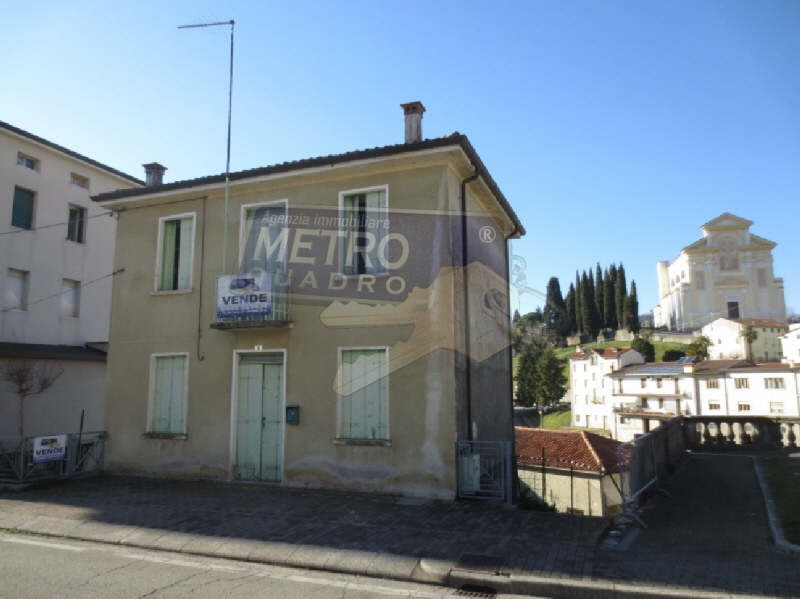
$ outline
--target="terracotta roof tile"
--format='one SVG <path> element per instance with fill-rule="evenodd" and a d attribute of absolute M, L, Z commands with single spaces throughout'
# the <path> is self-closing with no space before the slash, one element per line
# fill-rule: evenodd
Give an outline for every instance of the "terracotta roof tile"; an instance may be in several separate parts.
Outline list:
<path fill-rule="evenodd" d="M 617 471 L 617 449 L 622 443 L 593 433 L 577 430 L 566 431 L 515 427 L 515 450 L 518 463 L 530 466 L 541 466 L 543 448 L 546 465 L 559 468 L 573 468 L 580 471 L 597 472 L 601 470 L 606 473 Z"/>

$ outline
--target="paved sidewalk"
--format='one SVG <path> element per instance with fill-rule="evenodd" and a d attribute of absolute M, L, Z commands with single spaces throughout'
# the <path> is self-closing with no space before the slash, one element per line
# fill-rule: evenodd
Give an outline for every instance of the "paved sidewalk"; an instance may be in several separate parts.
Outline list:
<path fill-rule="evenodd" d="M 669 488 L 672 498 L 658 498 L 641 515 L 648 529 L 630 529 L 622 542 L 597 544 L 597 536 L 604 523 L 601 519 L 536 512 L 470 502 L 422 501 L 381 496 L 256 485 L 177 481 L 109 476 L 57 484 L 20 493 L 0 493 L 0 529 L 293 566 L 460 587 L 467 584 L 503 592 L 554 597 L 756 597 L 763 596 L 800 597 L 800 555 L 780 552 L 773 545 L 751 458 L 725 455 L 696 455 L 685 464 Z"/>

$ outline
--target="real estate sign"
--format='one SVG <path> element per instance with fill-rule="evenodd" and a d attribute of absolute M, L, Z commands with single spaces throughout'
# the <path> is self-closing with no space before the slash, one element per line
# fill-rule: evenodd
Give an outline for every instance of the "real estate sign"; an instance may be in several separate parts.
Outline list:
<path fill-rule="evenodd" d="M 33 463 L 36 464 L 64 460 L 66 457 L 67 435 L 58 435 L 56 436 L 39 437 L 34 438 L 33 449 Z"/>
<path fill-rule="evenodd" d="M 253 269 L 245 274 L 219 276 L 217 280 L 217 318 L 224 318 L 252 316 L 270 316 L 272 308 L 272 274 L 264 272 L 259 269 Z"/>

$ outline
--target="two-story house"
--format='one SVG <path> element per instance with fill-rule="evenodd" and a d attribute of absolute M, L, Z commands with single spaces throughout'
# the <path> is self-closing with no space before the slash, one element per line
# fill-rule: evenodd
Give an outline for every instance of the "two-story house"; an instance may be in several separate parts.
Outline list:
<path fill-rule="evenodd" d="M 709 338 L 712 342 L 709 352 L 709 358 L 713 360 L 720 359 L 746 359 L 756 362 L 780 361 L 783 355 L 781 338 L 789 329 L 789 325 L 772 320 L 735 318 L 719 318 L 701 328 L 701 334 Z M 749 343 L 742 334 L 746 327 L 750 327 L 756 332 L 757 338 Z"/>
<path fill-rule="evenodd" d="M 494 441 L 513 451 L 507 240 L 525 234 L 520 222 L 465 135 L 421 139 L 422 103 L 403 105 L 406 117 L 406 143 L 253 169 L 221 175 L 95 196 L 96 203 L 119 214 L 115 270 L 124 269 L 114 280 L 106 417 L 108 432 L 106 469 L 113 472 L 277 482 L 291 486 L 326 487 L 452 498 L 457 490 L 458 441 Z"/>
<path fill-rule="evenodd" d="M 106 348 L 108 342 L 116 219 L 111 212 L 90 200 L 90 195 L 114 190 L 141 187 L 144 182 L 80 154 L 4 122 L 0 122 L 0 281 L 4 296 L 0 319 L 0 359 L 27 358 L 34 363 L 57 363 L 64 371 L 54 387 L 45 394 L 29 397 L 24 403 L 25 417 L 24 434 L 30 436 L 77 432 L 84 411 L 86 430 L 102 430 Z M 18 436 L 18 399 L 5 384 L 0 387 L 0 436 Z"/>

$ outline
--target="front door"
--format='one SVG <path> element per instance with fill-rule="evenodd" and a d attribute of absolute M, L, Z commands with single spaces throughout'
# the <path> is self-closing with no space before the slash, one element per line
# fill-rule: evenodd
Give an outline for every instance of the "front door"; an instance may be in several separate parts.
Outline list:
<path fill-rule="evenodd" d="M 739 303 L 732 301 L 727 301 L 727 318 L 740 318 Z"/>
<path fill-rule="evenodd" d="M 283 408 L 283 354 L 245 354 L 240 357 L 238 369 L 238 407 L 236 436 L 236 479 L 247 480 L 280 482 L 282 466 Z"/>

